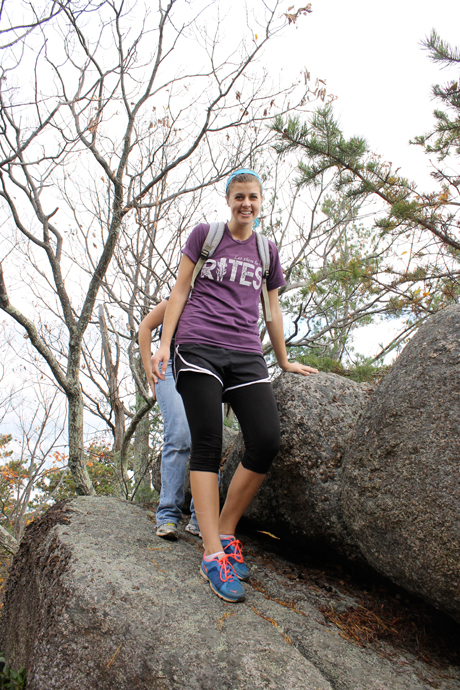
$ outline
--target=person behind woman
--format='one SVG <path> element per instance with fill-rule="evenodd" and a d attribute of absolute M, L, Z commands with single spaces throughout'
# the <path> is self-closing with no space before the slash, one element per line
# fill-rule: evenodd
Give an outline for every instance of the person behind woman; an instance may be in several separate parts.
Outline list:
<path fill-rule="evenodd" d="M 184 500 L 184 485 L 186 464 L 190 451 L 190 433 L 182 400 L 176 389 L 171 366 L 167 368 L 164 379 L 155 384 L 152 372 L 151 353 L 151 332 L 162 325 L 168 301 L 165 299 L 153 308 L 140 324 L 138 338 L 140 352 L 146 375 L 153 397 L 157 398 L 164 423 L 164 440 L 161 463 L 161 488 L 159 505 L 156 514 L 157 526 L 156 535 L 175 542 L 178 538 L 177 522 L 181 519 Z M 184 530 L 196 536 L 200 535 L 192 499 L 191 506 L 191 518 Z"/>
<path fill-rule="evenodd" d="M 213 592 L 226 601 L 235 602 L 244 600 L 245 594 L 240 582 L 249 579 L 249 572 L 243 560 L 241 543 L 234 536 L 238 522 L 260 486 L 279 448 L 280 428 L 277 408 L 261 346 L 258 328 L 259 302 L 262 285 L 262 267 L 253 230 L 262 202 L 262 183 L 256 172 L 242 168 L 231 175 L 226 184 L 226 198 L 231 214 L 222 239 L 213 255 L 203 266 L 189 295 L 193 272 L 209 228 L 205 223 L 194 228 L 184 247 L 176 284 L 171 293 L 165 317 L 160 347 L 152 361 L 154 381 L 164 379 L 170 354 L 170 343 L 177 326 L 174 364 L 177 390 L 182 397 L 192 437 L 190 468 L 191 489 L 205 549 L 200 570 Z M 300 363 L 288 361 L 284 338 L 283 321 L 278 299 L 278 288 L 285 284 L 276 246 L 270 241 L 270 268 L 267 284 L 272 321 L 267 321 L 267 328 L 278 363 L 283 371 L 306 375 L 318 371 Z M 239 421 L 245 444 L 245 452 L 230 484 L 225 503 L 219 517 L 218 473 L 222 444 L 222 401 L 230 403 Z"/>

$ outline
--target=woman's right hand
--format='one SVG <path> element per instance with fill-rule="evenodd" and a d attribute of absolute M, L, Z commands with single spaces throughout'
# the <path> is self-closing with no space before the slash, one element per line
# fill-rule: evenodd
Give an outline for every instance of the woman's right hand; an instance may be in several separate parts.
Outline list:
<path fill-rule="evenodd" d="M 167 368 L 168 362 L 170 358 L 170 347 L 165 345 L 160 345 L 160 347 L 155 354 L 152 359 L 152 369 L 153 381 L 155 384 L 158 383 L 158 379 L 163 380 L 165 379 L 165 375 Z"/>

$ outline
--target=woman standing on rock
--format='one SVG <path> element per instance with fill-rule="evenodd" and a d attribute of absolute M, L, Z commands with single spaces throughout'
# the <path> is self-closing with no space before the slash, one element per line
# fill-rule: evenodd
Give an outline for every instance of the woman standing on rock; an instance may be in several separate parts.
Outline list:
<path fill-rule="evenodd" d="M 191 489 L 205 550 L 200 573 L 210 584 L 212 591 L 227 602 L 243 601 L 246 593 L 238 580 L 248 580 L 249 572 L 243 560 L 241 543 L 234 538 L 236 526 L 261 484 L 279 448 L 280 434 L 278 412 L 261 346 L 258 328 L 259 300 L 262 289 L 262 265 L 253 228 L 262 204 L 262 183 L 256 172 L 242 168 L 231 175 L 226 184 L 226 199 L 232 216 L 211 259 L 205 261 L 190 295 L 194 268 L 200 257 L 210 227 L 203 223 L 194 228 L 184 247 L 176 284 L 171 293 L 164 321 L 160 347 L 152 361 L 154 379 L 163 379 L 169 358 L 170 342 L 176 330 L 175 373 L 177 389 L 183 400 L 192 437 L 190 468 Z M 282 316 L 278 299 L 278 288 L 285 284 L 276 245 L 269 242 L 270 263 L 267 285 L 271 321 L 266 317 L 268 331 L 279 366 L 284 371 L 307 375 L 318 370 L 287 359 Z M 219 518 L 218 474 L 222 448 L 222 401 L 229 402 L 239 421 L 245 442 L 245 454 L 231 481 L 224 506 Z"/>

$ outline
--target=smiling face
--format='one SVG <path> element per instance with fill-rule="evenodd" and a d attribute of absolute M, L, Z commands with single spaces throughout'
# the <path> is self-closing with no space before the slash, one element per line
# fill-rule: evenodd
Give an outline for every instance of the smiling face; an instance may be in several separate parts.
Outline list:
<path fill-rule="evenodd" d="M 227 203 L 230 209 L 232 217 L 228 225 L 231 231 L 246 227 L 252 230 L 252 226 L 260 211 L 262 200 L 261 188 L 257 179 L 246 182 L 232 182 L 228 190 L 227 199 Z"/>

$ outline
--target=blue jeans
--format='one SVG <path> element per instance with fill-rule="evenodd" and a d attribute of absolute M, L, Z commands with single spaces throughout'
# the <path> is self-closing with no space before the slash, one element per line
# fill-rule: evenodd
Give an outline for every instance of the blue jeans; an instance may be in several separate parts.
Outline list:
<path fill-rule="evenodd" d="M 155 386 L 156 394 L 164 424 L 164 443 L 161 464 L 161 483 L 160 502 L 157 510 L 156 517 L 158 526 L 165 523 L 177 523 L 182 516 L 182 508 L 184 500 L 184 486 L 186 463 L 189 456 L 191 440 L 189 428 L 182 400 L 175 387 L 175 383 L 172 371 L 172 362 L 169 360 L 164 381 L 160 380 Z M 191 522 L 198 527 L 196 516 L 192 499 L 191 506 Z"/>

